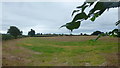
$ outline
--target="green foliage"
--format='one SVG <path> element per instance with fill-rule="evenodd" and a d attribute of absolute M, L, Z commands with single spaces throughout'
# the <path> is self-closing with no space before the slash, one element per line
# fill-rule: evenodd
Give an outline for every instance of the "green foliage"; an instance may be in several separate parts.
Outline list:
<path fill-rule="evenodd" d="M 81 12 L 83 13 L 78 13 L 74 18 L 72 21 L 74 22 L 78 20 L 84 20 L 85 18 L 85 21 L 88 17 L 85 12 Z"/>
<path fill-rule="evenodd" d="M 111 31 L 110 34 L 115 37 L 120 37 L 120 33 L 119 29 L 115 29 Z"/>
<path fill-rule="evenodd" d="M 107 9 L 112 8 L 120 7 L 120 2 L 99 2 L 102 0 L 98 1 L 96 0 L 95 2 L 86 2 L 88 1 L 84 2 L 85 3 L 81 6 L 76 7 L 80 10 L 82 11 L 79 13 L 83 13 L 86 8 L 90 7 L 94 4 L 95 4 L 93 8 L 89 10 L 89 12 L 87 16 L 88 18 L 84 18 L 84 17 L 81 19 L 86 20 L 86 19 L 90 18 L 91 21 L 93 21 L 99 16 Z M 79 19 L 80 21 L 81 18 L 78 18 L 77 21 Z M 75 15 L 74 19 L 77 15 L 78 15 L 79 14 Z M 97 1 L 97 4 L 96 2 Z M 72 13 L 72 15 L 73 15 L 73 14 Z M 92 18 L 91 19 L 91 17 L 92 17 Z"/>
<path fill-rule="evenodd" d="M 28 32 L 28 35 L 32 37 L 35 36 L 35 30 L 31 29 L 32 30 Z"/>
<path fill-rule="evenodd" d="M 81 23 L 80 21 L 76 21 L 78 22 L 73 22 L 67 23 L 59 28 L 65 27 L 70 30 L 71 30 L 72 33 L 73 29 L 78 29 Z"/>
<path fill-rule="evenodd" d="M 102 2 L 102 0 L 97 1 L 99 0 L 94 0 L 94 2 L 89 1 L 91 0 L 85 0 L 87 1 L 83 3 L 83 5 L 77 7 L 77 10 L 74 10 L 72 14 L 73 17 L 74 13 L 76 13 L 77 11 L 77 13 L 74 17 L 72 21 L 73 22 L 75 22 L 79 20 L 82 22 L 83 21 L 89 19 L 92 21 L 95 21 L 97 17 L 98 17 L 102 14 L 103 14 L 104 11 L 110 8 L 113 8 L 120 7 L 120 2 L 108 2 L 110 1 L 106 2 Z M 72 24 L 71 23 L 67 23 L 67 24 L 63 26 L 64 28 L 66 26 L 67 28 L 72 31 L 74 28 L 72 28 L 72 26 L 75 27 L 73 26 L 75 25 L 71 25 L 69 29 L 67 26 L 68 25 Z M 91 9 L 90 9 L 88 14 L 85 13 L 85 9 L 91 7 L 92 5 L 95 6 Z M 119 24 L 119 20 L 116 24 L 117 26 Z M 79 27 L 79 24 L 78 25 Z"/>
<path fill-rule="evenodd" d="M 65 49 L 56 47 L 50 46 L 25 46 L 24 44 L 24 47 L 26 47 L 34 51 L 46 53 L 53 53 L 57 52 L 58 53 L 64 51 L 64 50 Z"/>
<path fill-rule="evenodd" d="M 100 15 L 105 11 L 105 7 L 103 2 L 97 2 L 93 9 L 91 9 L 88 15 L 90 15 L 96 13 L 100 14 Z M 97 12 L 95 12 L 96 10 Z M 100 11 L 98 11 L 98 10 L 99 10 Z"/>
<path fill-rule="evenodd" d="M 72 17 L 75 12 L 79 12 L 79 10 L 74 10 L 72 14 Z"/>
<path fill-rule="evenodd" d="M 102 33 L 101 31 L 96 31 L 91 34 L 92 35 L 98 35 Z"/>
<path fill-rule="evenodd" d="M 115 23 L 117 27 L 118 24 L 120 24 L 120 20 L 119 20 Z"/>
<path fill-rule="evenodd" d="M 102 33 L 100 34 L 94 39 L 91 40 L 93 41 L 97 41 L 100 37 L 104 36 L 108 36 L 106 34 Z"/>
<path fill-rule="evenodd" d="M 19 36 L 17 35 L 22 35 L 22 31 L 20 31 L 17 27 L 13 26 L 9 26 L 11 27 L 9 28 L 7 33 L 8 33 L 16 38 Z"/>
<path fill-rule="evenodd" d="M 92 18 L 89 20 L 94 21 L 95 21 L 95 20 L 99 15 L 99 13 L 94 13 Z"/>
<path fill-rule="evenodd" d="M 5 40 L 7 40 L 15 39 L 15 37 L 9 34 L 2 34 L 1 39 L 2 37 L 3 42 Z M 21 35 L 20 35 L 16 38 L 22 38 L 27 37 L 29 36 Z"/>
<path fill-rule="evenodd" d="M 2 40 L 7 40 L 14 39 L 14 36 L 5 34 L 2 34 Z"/>
<path fill-rule="evenodd" d="M 97 41 L 100 37 L 102 37 L 102 36 L 110 36 L 110 37 L 120 37 L 120 32 L 119 32 L 119 29 L 115 29 L 109 32 L 109 33 L 102 33 L 103 32 L 97 31 L 92 33 L 92 35 L 98 35 L 98 37 L 96 37 L 95 39 L 92 39 L 92 41 Z M 99 35 L 98 34 L 99 34 Z"/>

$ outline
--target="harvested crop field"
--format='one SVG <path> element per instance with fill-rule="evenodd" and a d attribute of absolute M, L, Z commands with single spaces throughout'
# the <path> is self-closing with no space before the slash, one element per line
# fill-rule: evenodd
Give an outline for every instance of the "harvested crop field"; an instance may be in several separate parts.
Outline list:
<path fill-rule="evenodd" d="M 57 37 L 30 37 L 26 38 L 18 39 L 13 40 L 5 41 L 2 42 L 3 52 L 3 59 L 2 57 L 3 62 L 3 66 L 118 66 L 118 38 L 112 37 L 101 37 L 99 40 L 95 41 L 91 41 L 91 39 L 93 39 L 97 37 L 98 36 L 59 36 Z"/>

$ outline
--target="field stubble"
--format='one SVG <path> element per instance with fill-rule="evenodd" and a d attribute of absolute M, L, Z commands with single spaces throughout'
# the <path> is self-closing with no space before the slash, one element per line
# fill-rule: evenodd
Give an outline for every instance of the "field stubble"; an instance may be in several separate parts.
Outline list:
<path fill-rule="evenodd" d="M 3 66 L 32 66 L 30 65 L 35 66 L 117 66 L 118 64 L 118 38 L 110 37 L 101 37 L 98 41 L 94 42 L 89 40 L 92 39 L 96 38 L 96 36 L 61 36 L 59 37 L 32 37 L 20 39 L 15 40 L 3 41 Z"/>

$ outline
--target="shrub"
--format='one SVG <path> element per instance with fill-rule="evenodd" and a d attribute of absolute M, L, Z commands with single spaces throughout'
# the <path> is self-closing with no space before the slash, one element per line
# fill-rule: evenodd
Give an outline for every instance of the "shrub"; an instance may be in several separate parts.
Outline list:
<path fill-rule="evenodd" d="M 6 34 L 2 34 L 2 40 L 7 40 L 14 39 L 14 36 Z"/>

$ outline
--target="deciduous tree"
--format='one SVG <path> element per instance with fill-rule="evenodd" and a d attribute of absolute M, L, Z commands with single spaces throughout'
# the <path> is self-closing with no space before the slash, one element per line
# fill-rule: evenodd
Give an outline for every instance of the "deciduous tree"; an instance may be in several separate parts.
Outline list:
<path fill-rule="evenodd" d="M 28 32 L 28 35 L 32 37 L 35 35 L 35 30 L 31 29 L 32 30 Z"/>
<path fill-rule="evenodd" d="M 19 36 L 17 35 L 22 35 L 22 31 L 21 31 L 15 26 L 10 26 L 10 28 L 9 28 L 7 33 L 15 37 L 16 38 Z"/>

